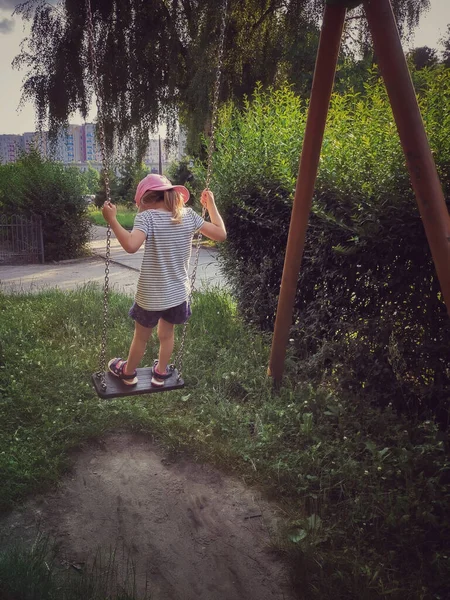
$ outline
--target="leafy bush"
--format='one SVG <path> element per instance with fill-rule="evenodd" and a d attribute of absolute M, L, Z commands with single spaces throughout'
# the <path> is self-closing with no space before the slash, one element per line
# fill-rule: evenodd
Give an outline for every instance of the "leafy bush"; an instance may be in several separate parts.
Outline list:
<path fill-rule="evenodd" d="M 299 373 L 310 380 L 331 379 L 342 387 L 368 395 L 384 406 L 392 402 L 396 408 L 417 414 L 431 411 L 446 426 L 450 393 L 450 374 L 448 368 L 450 336 L 448 319 L 383 83 L 374 77 L 363 95 L 350 91 L 343 95 L 334 95 L 325 135 L 303 263 L 295 302 L 292 338 L 299 362 Z M 258 91 L 241 113 L 229 105 L 222 113 L 217 138 L 213 185 L 225 212 L 229 241 L 222 253 L 224 267 L 246 317 L 266 329 L 273 327 L 289 223 L 290 208 L 304 128 L 306 106 L 287 89 L 266 93 Z M 450 195 L 450 150 L 447 139 L 450 133 L 450 71 L 442 68 L 421 72 L 421 107 L 446 196 Z"/>
<path fill-rule="evenodd" d="M 69 168 L 60 163 L 41 158 L 38 152 L 22 155 L 16 163 L 0 166 L 0 208 L 3 214 L 9 215 L 13 214 L 38 215 L 42 217 L 45 260 L 60 260 L 74 258 L 80 256 L 89 237 L 90 224 L 87 218 L 87 208 L 83 196 L 84 183 L 77 168 Z"/>

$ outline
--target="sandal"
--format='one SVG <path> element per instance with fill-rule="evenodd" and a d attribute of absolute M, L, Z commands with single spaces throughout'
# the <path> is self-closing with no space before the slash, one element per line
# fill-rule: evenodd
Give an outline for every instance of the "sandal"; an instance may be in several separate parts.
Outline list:
<path fill-rule="evenodd" d="M 162 387 L 167 379 L 172 375 L 172 371 L 168 366 L 164 374 L 159 373 L 157 370 L 158 360 L 155 360 L 153 365 L 152 372 L 151 384 L 157 387 Z"/>
<path fill-rule="evenodd" d="M 124 384 L 129 385 L 136 385 L 138 382 L 137 373 L 135 370 L 133 374 L 125 374 L 124 371 L 127 361 L 120 358 L 114 358 L 109 361 L 108 366 L 109 372 L 123 381 Z"/>

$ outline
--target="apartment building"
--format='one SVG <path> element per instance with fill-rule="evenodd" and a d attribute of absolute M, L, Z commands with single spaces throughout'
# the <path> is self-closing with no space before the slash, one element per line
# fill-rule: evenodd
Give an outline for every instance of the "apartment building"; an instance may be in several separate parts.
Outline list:
<path fill-rule="evenodd" d="M 101 162 L 101 151 L 96 136 L 96 128 L 95 124 L 91 123 L 85 123 L 83 127 L 82 133 L 83 155 L 83 161 L 94 162 Z"/>
<path fill-rule="evenodd" d="M 33 148 L 38 149 L 44 157 L 48 157 L 66 164 L 74 165 L 81 169 L 89 163 L 100 171 L 101 155 L 100 146 L 96 137 L 96 125 L 92 123 L 86 123 L 82 125 L 69 125 L 66 130 L 61 131 L 56 143 L 49 143 L 48 133 L 27 132 L 22 135 L 0 135 L 0 163 L 15 162 L 22 151 L 28 152 Z M 162 162 L 163 168 L 173 160 L 181 158 L 185 144 L 185 135 L 180 131 L 178 143 L 168 151 L 165 146 L 164 139 L 150 138 L 147 150 L 143 159 L 146 166 L 153 171 L 159 171 L 159 149 L 161 144 Z"/>
<path fill-rule="evenodd" d="M 144 156 L 143 161 L 146 166 L 153 170 L 157 170 L 159 167 L 159 150 L 161 145 L 161 157 L 163 166 L 177 159 L 177 155 L 179 144 L 174 147 L 170 147 L 167 151 L 164 138 L 150 138 L 147 150 Z"/>
<path fill-rule="evenodd" d="M 38 150 L 43 157 L 47 156 L 48 152 L 48 136 L 47 132 L 41 132 L 40 134 L 37 132 L 25 132 L 22 136 L 22 147 L 25 152 L 29 152 L 33 149 Z"/>
<path fill-rule="evenodd" d="M 0 162 L 4 164 L 14 162 L 18 159 L 20 154 L 23 150 L 23 141 L 21 135 L 8 134 L 0 135 Z"/>

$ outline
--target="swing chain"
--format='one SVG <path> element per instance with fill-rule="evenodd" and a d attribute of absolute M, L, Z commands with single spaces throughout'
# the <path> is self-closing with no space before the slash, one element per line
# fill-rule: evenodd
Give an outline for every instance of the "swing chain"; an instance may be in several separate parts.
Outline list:
<path fill-rule="evenodd" d="M 109 175 L 109 159 L 106 146 L 102 99 L 100 92 L 97 61 L 94 48 L 94 27 L 90 0 L 85 0 L 88 29 L 88 43 L 94 91 L 96 98 L 98 121 L 98 129 L 101 151 L 106 198 L 107 202 L 111 202 L 111 195 Z M 220 83 L 222 71 L 227 9 L 228 0 L 223 0 L 223 4 L 218 51 L 218 56 L 211 114 L 211 127 L 208 151 L 206 181 L 205 187 L 209 189 L 212 171 L 212 164 L 220 87 Z M 100 378 L 102 391 L 106 390 L 105 372 L 106 368 L 106 355 L 109 296 L 109 275 L 111 232 L 111 227 L 108 223 L 107 232 L 105 262 L 105 274 L 103 302 L 103 319 L 101 345 L 99 360 L 99 370 L 95 375 Z M 188 301 L 190 306 L 192 299 L 198 266 L 201 240 L 203 236 L 199 231 L 196 242 L 196 251 Z M 180 380 L 183 366 L 183 359 L 187 328 L 187 321 L 184 326 L 178 355 L 175 362 L 178 366 L 178 380 Z M 202 218 L 206 218 L 206 207 L 202 207 Z"/>
<path fill-rule="evenodd" d="M 221 18 L 220 34 L 217 60 L 217 64 L 215 80 L 213 94 L 213 98 L 211 114 L 211 131 L 208 149 L 207 168 L 205 187 L 208 189 L 210 184 L 212 172 L 212 164 L 215 142 L 215 132 L 217 123 L 219 99 L 220 86 L 223 64 L 223 60 L 225 36 L 226 22 L 227 6 L 228 0 L 223 0 L 223 4 Z"/>
<path fill-rule="evenodd" d="M 215 141 L 215 131 L 216 129 L 220 87 L 223 63 L 223 58 L 225 37 L 227 8 L 228 0 L 223 0 L 218 50 L 217 63 L 213 93 L 213 99 L 211 113 L 211 124 L 209 144 L 208 149 L 207 166 L 205 186 L 208 190 L 210 185 L 212 172 L 212 164 Z M 191 278 L 188 305 L 191 305 L 195 284 L 199 260 L 200 248 L 202 238 L 202 234 L 199 230 L 196 240 L 196 248 L 194 264 Z M 182 376 L 184 351 L 188 324 L 187 320 L 184 324 L 178 355 L 175 360 L 175 364 L 178 368 L 178 382 Z M 202 218 L 205 219 L 207 211 L 205 205 L 202 208 Z"/>
<path fill-rule="evenodd" d="M 109 174 L 109 159 L 106 146 L 105 131 L 103 117 L 103 110 L 98 73 L 98 68 L 94 45 L 95 38 L 92 13 L 90 0 L 85 0 L 88 30 L 88 47 L 90 59 L 93 84 L 96 100 L 98 123 L 98 129 L 103 169 L 103 175 L 105 187 L 106 201 L 111 203 L 111 194 Z M 108 319 L 109 295 L 109 273 L 110 257 L 111 235 L 111 228 L 108 222 L 106 238 L 105 269 L 105 277 L 103 291 L 103 317 L 101 343 L 97 376 L 100 380 L 102 390 L 105 391 L 107 387 L 105 378 L 106 364 L 107 331 Z"/>

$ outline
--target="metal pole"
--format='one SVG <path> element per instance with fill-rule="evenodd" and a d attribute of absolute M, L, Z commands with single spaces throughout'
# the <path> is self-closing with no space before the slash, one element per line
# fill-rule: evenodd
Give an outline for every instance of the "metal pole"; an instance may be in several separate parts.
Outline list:
<path fill-rule="evenodd" d="M 443 297 L 450 316 L 450 220 L 443 193 L 424 127 L 415 93 L 401 44 L 391 5 L 390 0 L 365 0 L 364 5 L 374 44 L 375 53 L 385 82 L 414 190 L 441 288 Z"/>
<path fill-rule="evenodd" d="M 281 381 L 284 368 L 284 363 L 291 324 L 294 304 L 308 223 L 329 104 L 333 87 L 345 16 L 346 8 L 340 5 L 326 5 L 324 15 L 307 120 L 292 212 L 276 318 L 268 372 L 278 385 Z"/>
<path fill-rule="evenodd" d="M 159 173 L 161 176 L 163 172 L 162 163 L 162 152 L 161 141 L 161 137 L 159 134 Z"/>
<path fill-rule="evenodd" d="M 43 234 L 42 219 L 43 218 L 39 217 L 37 222 L 39 239 L 40 255 L 40 261 L 43 265 L 45 262 L 44 245 Z"/>

